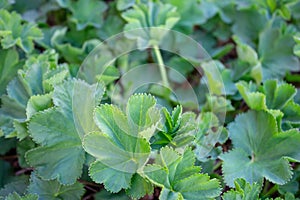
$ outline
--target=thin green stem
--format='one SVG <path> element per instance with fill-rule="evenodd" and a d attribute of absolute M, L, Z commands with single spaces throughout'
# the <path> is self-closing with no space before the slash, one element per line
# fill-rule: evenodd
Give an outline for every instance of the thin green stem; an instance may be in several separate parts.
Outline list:
<path fill-rule="evenodd" d="M 263 195 L 263 198 L 270 197 L 276 192 L 277 192 L 278 188 L 278 187 L 279 186 L 275 185 L 270 189 L 269 190 L 269 191 Z"/>
<path fill-rule="evenodd" d="M 217 164 L 216 162 L 216 164 L 213 168 L 213 171 L 215 171 L 221 167 L 222 163 L 220 160 Z"/>
<path fill-rule="evenodd" d="M 158 63 L 160 71 L 162 78 L 163 84 L 165 87 L 169 87 L 169 83 L 168 81 L 167 74 L 164 64 L 161 53 L 160 52 L 158 45 L 155 45 L 153 46 L 154 50 Z"/>
<path fill-rule="evenodd" d="M 262 195 L 264 196 L 268 191 L 270 186 L 270 182 L 268 181 L 266 181 L 264 185 L 264 190 L 263 188 Z"/>

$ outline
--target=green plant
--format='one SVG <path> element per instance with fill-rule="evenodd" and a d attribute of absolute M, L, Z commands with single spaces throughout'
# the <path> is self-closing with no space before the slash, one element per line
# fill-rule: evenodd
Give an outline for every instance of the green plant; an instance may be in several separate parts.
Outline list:
<path fill-rule="evenodd" d="M 1 0 L 0 8 L 0 199 L 10 200 L 63 199 L 145 199 L 180 200 L 216 199 L 233 200 L 281 199 L 294 200 L 300 197 L 299 183 L 300 179 L 300 100 L 298 91 L 300 79 L 299 44 L 300 2 L 296 0 L 251 0 L 247 1 L 189 0 L 118 0 L 114 1 L 92 0 L 19 0 L 13 1 Z"/>

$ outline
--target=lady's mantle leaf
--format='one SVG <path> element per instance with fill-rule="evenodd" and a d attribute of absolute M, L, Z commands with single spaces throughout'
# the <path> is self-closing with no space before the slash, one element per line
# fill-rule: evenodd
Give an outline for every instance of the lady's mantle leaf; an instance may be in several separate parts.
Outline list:
<path fill-rule="evenodd" d="M 73 184 L 82 172 L 82 167 L 85 160 L 85 153 L 82 147 L 81 140 L 86 132 L 87 133 L 97 130 L 97 128 L 93 121 L 93 110 L 100 101 L 104 91 L 103 85 L 89 85 L 82 81 L 78 80 L 70 80 L 55 87 L 53 95 L 53 101 L 56 107 L 44 111 L 33 116 L 28 125 L 30 134 L 34 140 L 42 146 L 29 151 L 26 155 L 27 160 L 30 165 L 36 167 L 38 175 L 45 179 L 53 179 L 58 178 L 58 181 L 63 184 Z"/>
<path fill-rule="evenodd" d="M 28 192 L 32 194 L 37 194 L 39 197 L 39 199 L 47 200 L 60 199 L 69 200 L 80 199 L 81 197 L 84 193 L 84 189 L 82 184 L 78 182 L 72 185 L 65 185 L 67 186 L 62 185 L 57 181 L 56 180 L 48 181 L 43 180 L 34 173 L 31 176 L 30 180 L 30 184 L 28 188 Z"/>
<path fill-rule="evenodd" d="M 104 11 L 108 8 L 104 1 L 92 0 L 82 0 L 76 1 L 66 0 L 68 1 L 57 0 L 60 5 L 69 9 L 72 13 L 72 15 L 71 20 L 76 23 L 77 29 L 78 30 L 82 30 L 88 26 L 90 25 L 96 27 L 96 28 L 100 28 L 103 22 L 103 15 Z"/>
<path fill-rule="evenodd" d="M 176 11 L 176 7 L 169 4 L 165 4 L 159 3 L 148 2 L 148 4 L 138 4 L 133 6 L 133 8 L 123 13 L 122 17 L 129 23 L 125 26 L 124 30 L 130 32 L 125 33 L 126 37 L 138 40 L 138 48 L 146 48 L 153 43 L 157 45 L 165 35 L 167 33 L 167 29 L 171 29 L 175 25 L 179 19 L 179 15 Z M 153 29 L 149 27 L 158 27 L 163 29 Z M 140 29 L 135 31 L 131 31 L 129 30 Z"/>
<path fill-rule="evenodd" d="M 6 50 L 2 50 L 1 48 L 0 53 L 0 95 L 2 95 L 6 92 L 5 90 L 7 85 L 13 78 L 17 73 L 17 70 L 22 66 L 19 64 L 19 56 L 17 51 L 13 49 Z"/>
<path fill-rule="evenodd" d="M 28 135 L 26 134 L 20 134 L 16 127 L 16 123 L 23 123 L 23 126 L 35 112 L 46 109 L 51 103 L 48 101 L 51 94 L 46 93 L 53 91 L 53 85 L 60 83 L 69 76 L 69 71 L 66 65 L 58 65 L 58 55 L 52 50 L 48 50 L 42 53 L 44 54 L 30 56 L 23 67 L 23 69 L 18 70 L 17 77 L 10 81 L 6 89 L 7 91 L 7 95 L 2 95 L 1 100 L 2 104 L 0 110 L 0 119 L 8 121 L 5 123 L 0 123 L 1 128 L 0 128 L 5 136 L 15 136 L 13 132 L 17 132 L 17 138 L 22 139 Z"/>
<path fill-rule="evenodd" d="M 4 10 L 0 10 L 0 32 L 1 44 L 4 49 L 7 49 L 13 46 L 17 45 L 27 53 L 31 52 L 34 49 L 33 42 L 35 40 L 42 39 L 43 35 L 40 29 L 37 28 L 35 24 L 27 23 L 23 24 L 21 16 L 15 12 L 9 13 L 8 11 Z"/>
<path fill-rule="evenodd" d="M 238 116 L 234 122 L 229 125 L 229 132 L 234 148 L 233 150 L 220 156 L 220 158 L 224 161 L 223 166 L 223 171 L 226 183 L 230 186 L 233 186 L 234 182 L 233 181 L 237 178 L 244 178 L 247 182 L 252 183 L 260 181 L 264 177 L 274 183 L 279 184 L 285 184 L 291 178 L 292 172 L 287 158 L 299 162 L 300 160 L 300 133 L 296 130 L 291 130 L 287 132 L 277 132 L 277 126 L 276 121 L 272 114 L 262 111 L 250 111 L 245 114 Z"/>
<path fill-rule="evenodd" d="M 236 85 L 241 95 L 249 107 L 254 110 L 267 110 L 272 113 L 277 119 L 280 126 L 282 117 L 283 122 L 292 123 L 300 123 L 300 105 L 295 103 L 293 99 L 296 93 L 296 90 L 294 86 L 286 83 L 280 84 L 275 80 L 266 80 L 263 86 L 257 89 L 255 85 L 251 83 L 247 83 L 243 81 L 238 82 Z"/>
<path fill-rule="evenodd" d="M 168 147 L 165 147 L 161 149 L 160 155 L 157 159 L 156 164 L 151 165 L 147 165 L 144 169 L 145 175 L 155 184 L 163 188 L 160 195 L 160 200 L 167 200 L 172 199 L 176 200 L 187 199 L 192 200 L 211 199 L 215 197 L 219 196 L 220 192 L 219 183 L 216 179 L 210 179 L 208 175 L 199 173 L 201 169 L 197 166 L 194 166 L 195 161 L 195 157 L 193 152 L 189 149 L 186 150 L 182 156 L 172 149 Z"/>
<path fill-rule="evenodd" d="M 154 128 L 159 119 L 159 114 L 154 107 L 156 103 L 154 97 L 146 95 L 134 95 L 129 99 L 126 111 L 126 116 L 118 107 L 111 105 L 102 105 L 95 110 L 95 121 L 102 132 L 95 132 L 85 136 L 83 143 L 86 151 L 97 159 L 90 167 L 90 175 L 95 182 L 104 184 L 106 189 L 112 192 L 118 192 L 122 189 L 128 189 L 131 185 L 132 178 L 145 163 L 148 159 L 150 152 L 150 145 L 146 138 L 149 139 L 154 132 Z M 145 188 L 144 194 L 146 193 L 147 189 Z"/>
<path fill-rule="evenodd" d="M 235 187 L 234 191 L 233 189 L 225 193 L 222 197 L 223 200 L 255 200 L 259 199 L 259 195 L 261 190 L 261 186 L 257 183 L 250 184 L 248 183 L 243 179 L 238 179 L 234 181 Z"/>
<path fill-rule="evenodd" d="M 38 200 L 38 196 L 33 194 L 28 194 L 24 196 L 20 196 L 19 194 L 14 192 L 14 193 L 9 194 L 5 199 L 6 200 Z"/>
<path fill-rule="evenodd" d="M 159 130 L 151 139 L 151 147 L 157 149 L 167 145 L 173 146 L 175 148 L 181 147 L 189 143 L 194 140 L 194 136 L 196 127 L 196 119 L 195 121 L 196 116 L 193 112 L 189 112 L 182 114 L 182 106 L 176 106 L 170 114 L 166 108 L 162 108 L 163 117 L 163 121 Z"/>

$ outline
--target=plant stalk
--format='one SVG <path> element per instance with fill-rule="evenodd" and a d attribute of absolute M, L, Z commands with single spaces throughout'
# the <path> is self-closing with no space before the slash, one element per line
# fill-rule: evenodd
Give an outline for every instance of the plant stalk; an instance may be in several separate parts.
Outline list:
<path fill-rule="evenodd" d="M 155 55 L 157 59 L 161 75 L 163 83 L 164 86 L 169 88 L 169 84 L 167 76 L 167 74 L 164 64 L 161 53 L 159 49 L 158 45 L 154 45 L 153 47 L 154 49 Z"/>

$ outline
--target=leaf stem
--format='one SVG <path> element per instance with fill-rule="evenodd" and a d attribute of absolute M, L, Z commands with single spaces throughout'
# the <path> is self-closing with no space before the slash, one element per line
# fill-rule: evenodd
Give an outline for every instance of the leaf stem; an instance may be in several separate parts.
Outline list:
<path fill-rule="evenodd" d="M 169 87 L 169 84 L 166 71 L 162 57 L 162 56 L 159 49 L 158 45 L 155 45 L 153 46 L 154 50 L 158 63 L 162 79 L 163 83 L 163 84 L 165 87 Z"/>
<path fill-rule="evenodd" d="M 219 163 L 218 161 L 214 167 L 213 166 L 213 171 L 215 171 L 221 167 L 222 163 L 220 160 Z"/>
<path fill-rule="evenodd" d="M 275 193 L 278 189 L 278 186 L 276 185 L 274 185 L 268 192 L 263 195 L 263 198 L 269 197 Z"/>

